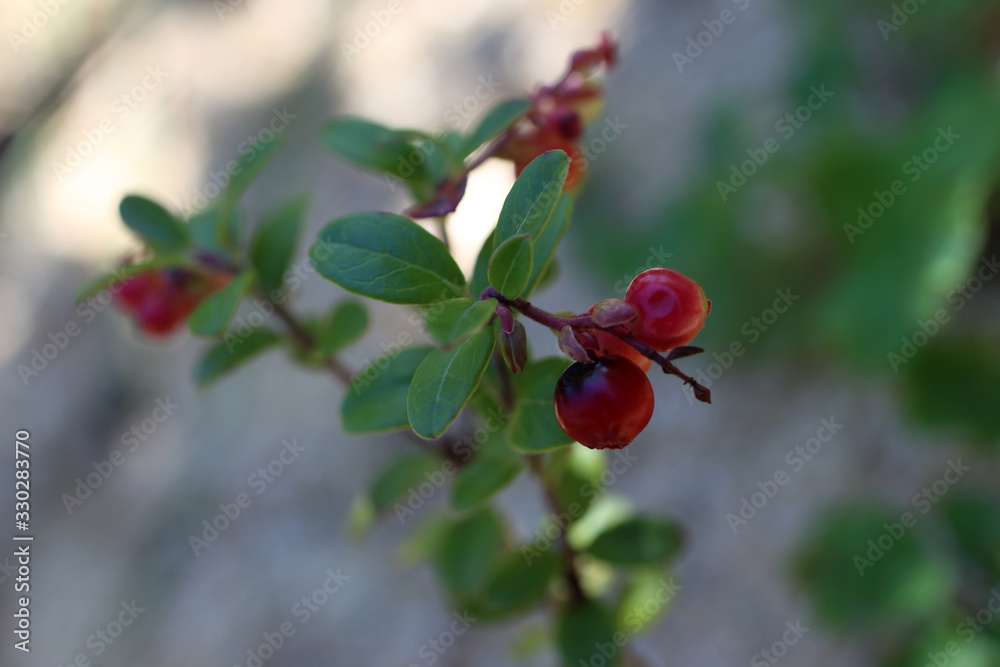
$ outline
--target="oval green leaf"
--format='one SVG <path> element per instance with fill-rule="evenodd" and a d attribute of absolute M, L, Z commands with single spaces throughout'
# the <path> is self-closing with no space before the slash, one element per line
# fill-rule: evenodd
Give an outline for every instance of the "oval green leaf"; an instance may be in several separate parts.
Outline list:
<path fill-rule="evenodd" d="M 490 509 L 486 509 L 466 519 L 453 523 L 441 543 L 436 558 L 436 564 L 444 585 L 454 597 L 463 597 L 475 594 L 484 587 L 493 562 L 503 544 L 503 525 L 498 515 Z"/>
<path fill-rule="evenodd" d="M 342 217 L 328 224 L 321 232 L 310 253 L 313 265 L 321 275 L 351 292 L 390 303 L 405 304 L 424 304 L 464 295 L 465 281 L 463 274 L 442 242 L 408 218 L 388 213 L 360 213 Z"/>
<path fill-rule="evenodd" d="M 450 351 L 437 350 L 428 355 L 414 375 L 407 398 L 407 409 L 411 426 L 416 433 L 425 439 L 434 439 L 444 433 L 470 399 L 487 367 L 494 348 L 495 336 L 492 328 L 487 328 L 467 339 Z"/>
<path fill-rule="evenodd" d="M 485 116 L 479 124 L 465 140 L 463 145 L 462 152 L 463 157 L 469 155 L 485 143 L 495 138 L 508 129 L 526 113 L 531 107 L 530 99 L 518 98 L 504 101 L 492 108 Z"/>
<path fill-rule="evenodd" d="M 525 608 L 544 599 L 549 585 L 559 568 L 559 558 L 554 549 L 543 551 L 529 561 L 519 549 L 507 555 L 491 573 L 486 586 L 486 602 L 492 608 L 504 611 L 511 611 Z"/>
<path fill-rule="evenodd" d="M 447 344 L 471 334 L 480 329 L 490 320 L 497 305 L 497 299 L 490 299 L 478 301 L 468 298 L 458 298 L 440 302 L 431 306 L 425 315 L 425 321 L 429 334 L 443 344 Z"/>
<path fill-rule="evenodd" d="M 533 253 L 530 239 L 527 235 L 508 238 L 493 253 L 488 265 L 487 273 L 490 284 L 507 299 L 515 299 L 521 296 L 527 286 L 532 270 Z"/>
<path fill-rule="evenodd" d="M 427 346 L 417 346 L 404 349 L 396 355 L 386 354 L 374 360 L 352 378 L 351 386 L 345 395 L 341 404 L 342 426 L 345 432 L 352 434 L 377 433 L 408 428 L 407 397 L 412 378 L 416 370 L 434 348 Z"/>
<path fill-rule="evenodd" d="M 281 341 L 280 336 L 274 332 L 266 329 L 254 329 L 245 336 L 224 337 L 224 339 L 210 346 L 200 358 L 195 368 L 195 379 L 199 387 L 204 387 L 252 358 L 273 347 Z"/>
<path fill-rule="evenodd" d="M 561 610 L 558 620 L 557 642 L 564 667 L 597 664 L 596 659 L 600 658 L 600 663 L 610 667 L 619 663 L 626 636 L 622 633 L 616 633 L 613 616 L 598 602 L 588 599 Z"/>
<path fill-rule="evenodd" d="M 251 259 L 254 267 L 263 285 L 270 289 L 278 289 L 283 285 L 285 273 L 294 254 L 297 242 L 305 220 L 305 214 L 308 207 L 308 197 L 299 196 L 284 203 L 266 215 L 257 232 L 252 244 Z"/>
<path fill-rule="evenodd" d="M 189 328 L 192 333 L 205 336 L 215 336 L 220 335 L 226 330 L 244 295 L 249 288 L 254 278 L 253 272 L 245 271 L 232 279 L 225 287 L 205 298 L 193 312 L 188 322 Z"/>
<path fill-rule="evenodd" d="M 679 552 L 683 543 L 683 530 L 675 523 L 651 517 L 633 517 L 610 528 L 598 535 L 587 551 L 596 558 L 618 565 L 653 565 L 665 563 L 675 557 Z"/>
<path fill-rule="evenodd" d="M 533 239 L 537 237 L 559 202 L 567 175 L 570 161 L 566 153 L 560 150 L 552 150 L 541 154 L 525 167 L 515 182 L 506 198 L 499 217 L 495 234 L 495 242 L 498 246 L 508 239 L 518 235 L 527 234 Z"/>
<path fill-rule="evenodd" d="M 457 512 L 466 512 L 485 504 L 496 494 L 512 482 L 521 472 L 523 465 L 518 457 L 508 449 L 492 453 L 483 453 L 476 457 L 470 464 L 463 468 L 456 478 L 452 489 L 451 504 Z"/>
<path fill-rule="evenodd" d="M 554 406 L 554 392 L 557 381 L 571 362 L 567 359 L 560 357 L 550 357 L 528 365 L 523 372 L 513 377 L 518 401 L 507 432 L 509 445 L 516 450 L 528 453 L 538 453 L 573 443 L 573 439 L 566 434 L 559 425 L 555 417 Z"/>
<path fill-rule="evenodd" d="M 368 314 L 364 306 L 354 300 L 347 300 L 336 305 L 323 325 L 317 341 L 317 346 L 320 353 L 324 355 L 329 355 L 347 347 L 362 337 L 368 325 Z"/>
<path fill-rule="evenodd" d="M 130 195 L 122 199 L 119 209 L 121 217 L 126 226 L 141 236 L 146 243 L 154 248 L 171 249 L 183 248 L 188 242 L 187 231 L 182 222 L 158 203 L 142 196 Z"/>
<path fill-rule="evenodd" d="M 370 489 L 370 496 L 374 509 L 379 512 L 405 498 L 411 490 L 428 481 L 429 474 L 441 468 L 442 462 L 439 457 L 429 454 L 408 454 L 395 459 L 378 473 L 373 480 Z"/>

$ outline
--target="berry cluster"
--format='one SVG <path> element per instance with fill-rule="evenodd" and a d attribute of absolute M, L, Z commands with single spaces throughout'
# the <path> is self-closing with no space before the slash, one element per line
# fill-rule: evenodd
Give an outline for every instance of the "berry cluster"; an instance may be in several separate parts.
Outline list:
<path fill-rule="evenodd" d="M 131 314 L 139 328 L 150 335 L 166 335 L 182 324 L 205 297 L 224 286 L 230 279 L 229 272 L 215 271 L 202 273 L 182 268 L 164 268 L 150 270 L 129 277 L 123 280 L 117 295 L 117 305 Z"/>
<path fill-rule="evenodd" d="M 498 150 L 495 156 L 513 161 L 517 175 L 536 157 L 546 151 L 559 149 L 565 151 L 571 159 L 570 169 L 564 188 L 574 190 L 580 183 L 586 167 L 579 145 L 585 126 L 596 117 L 603 105 L 603 92 L 592 76 L 601 65 L 612 68 L 617 60 L 617 46 L 606 33 L 597 47 L 573 53 L 569 70 L 555 86 L 541 86 L 531 97 L 532 106 L 523 119 L 513 127 Z"/>
<path fill-rule="evenodd" d="M 560 347 L 577 362 L 568 368 L 558 382 L 555 392 L 555 414 L 560 425 L 573 439 L 590 448 L 620 448 L 629 444 L 647 425 L 653 412 L 654 398 L 652 388 L 646 374 L 657 352 L 678 351 L 689 343 L 703 327 L 711 306 L 699 284 L 676 271 L 657 267 L 637 276 L 628 287 L 624 301 L 612 299 L 600 302 L 589 310 L 590 326 L 586 323 L 567 326 L 560 336 Z"/>

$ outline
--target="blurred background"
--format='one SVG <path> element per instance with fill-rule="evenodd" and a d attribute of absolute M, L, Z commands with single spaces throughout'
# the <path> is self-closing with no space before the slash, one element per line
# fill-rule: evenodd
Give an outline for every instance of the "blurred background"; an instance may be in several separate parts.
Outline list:
<path fill-rule="evenodd" d="M 453 616 L 431 569 L 406 551 L 413 524 L 390 516 L 361 541 L 348 535 L 349 507 L 381 464 L 407 444 L 397 436 L 349 438 L 339 428 L 340 387 L 271 353 L 202 392 L 195 389 L 190 369 L 203 343 L 182 334 L 161 342 L 145 339 L 106 302 L 77 307 L 76 289 L 139 247 L 117 216 L 120 198 L 137 191 L 187 215 L 211 203 L 222 171 L 267 127 L 286 145 L 244 199 L 250 219 L 296 192 L 312 196 L 306 239 L 336 216 L 360 210 L 403 210 L 404 190 L 336 159 L 318 145 L 319 130 L 334 115 L 359 114 L 391 126 L 467 130 L 488 107 L 560 76 L 572 51 L 593 45 L 605 28 L 621 40 L 621 63 L 607 78 L 607 106 L 584 146 L 591 161 L 589 183 L 559 254 L 560 278 L 534 299 L 545 308 L 582 311 L 598 299 L 623 295 L 630 278 L 651 265 L 677 268 L 702 283 L 714 306 L 699 343 L 708 351 L 681 364 L 714 391 L 712 406 L 697 404 L 673 378 L 653 379 L 658 406 L 652 423 L 630 448 L 637 461 L 607 489 L 642 509 L 675 515 L 688 529 L 689 543 L 672 574 L 681 588 L 662 620 L 632 644 L 638 665 L 1000 665 L 1000 587 L 1000 279 L 1000 201 L 1000 4 L 983 0 L 763 2 L 759 0 L 671 1 L 190 0 L 186 1 L 3 0 L 0 18 L 8 49 L 0 60 L 0 404 L 10 465 L 15 431 L 31 431 L 33 491 L 32 653 L 16 651 L 6 626 L 0 640 L 3 665 L 552 665 L 552 645 L 530 650 L 548 615 L 499 624 L 475 623 L 441 654 L 426 649 L 452 627 Z M 514 177 L 509 162 L 490 162 L 476 172 L 449 229 L 460 264 L 469 271 Z M 357 369 L 412 327 L 407 309 L 374 304 L 370 336 L 343 356 Z M 545 508 L 537 486 L 522 477 L 499 497 L 520 535 L 529 537 Z M 208 546 L 196 550 L 189 539 L 243 491 L 253 500 Z M 344 294 L 313 274 L 295 294 L 295 308 L 322 308 Z M 14 607 L 11 547 L 3 547 L 0 575 L 5 625 Z M 286 621 L 296 630 L 263 662 L 250 655 Z M 528 326 L 537 352 L 556 352 L 548 333 Z M 1 496 L 13 512 L 12 475 L 3 475 Z M 420 512 L 442 511 L 448 494 L 439 491 Z M 325 601 L 304 616 L 302 598 Z"/>

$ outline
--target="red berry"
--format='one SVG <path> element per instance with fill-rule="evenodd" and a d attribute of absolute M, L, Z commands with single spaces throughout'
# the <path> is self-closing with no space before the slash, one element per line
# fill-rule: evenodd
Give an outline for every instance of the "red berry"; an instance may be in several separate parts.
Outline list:
<path fill-rule="evenodd" d="M 157 272 L 152 271 L 139 274 L 124 279 L 121 284 L 118 293 L 118 299 L 121 304 L 126 307 L 134 307 L 143 299 L 146 294 L 155 289 L 162 283 L 161 276 Z"/>
<path fill-rule="evenodd" d="M 595 350 L 596 355 L 600 357 L 611 355 L 621 356 L 629 360 L 637 366 L 644 372 L 648 371 L 652 363 L 651 359 L 643 355 L 630 345 L 612 334 L 599 329 L 591 330 L 600 347 Z"/>
<path fill-rule="evenodd" d="M 638 316 L 634 322 L 633 332 L 636 337 L 659 351 L 665 351 L 688 344 L 703 327 L 709 311 L 708 301 L 700 285 L 677 271 L 663 268 L 655 268 L 643 272 L 632 281 L 626 292 L 625 300 L 637 310 Z"/>
<path fill-rule="evenodd" d="M 593 449 L 613 448 L 618 449 L 626 446 L 644 429 L 652 416 L 654 399 L 652 388 L 644 372 L 629 360 L 619 356 L 604 356 L 592 363 L 575 363 L 566 370 L 557 383 L 555 391 L 555 415 L 560 425 L 567 434 L 581 444 Z"/>
<path fill-rule="evenodd" d="M 165 335 L 171 332 L 180 322 L 184 316 L 179 303 L 174 295 L 167 290 L 147 294 L 135 308 L 135 315 L 138 327 L 147 333 L 154 335 Z"/>

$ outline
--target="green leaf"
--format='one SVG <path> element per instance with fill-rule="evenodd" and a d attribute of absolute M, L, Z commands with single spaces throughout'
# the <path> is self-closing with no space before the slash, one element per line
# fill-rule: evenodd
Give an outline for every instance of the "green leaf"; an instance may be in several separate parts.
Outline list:
<path fill-rule="evenodd" d="M 406 498 L 409 492 L 424 483 L 428 483 L 428 475 L 441 468 L 442 462 L 439 457 L 429 454 L 408 454 L 397 458 L 379 472 L 373 480 L 370 490 L 370 496 L 374 509 L 379 512 Z"/>
<path fill-rule="evenodd" d="M 683 543 L 683 531 L 677 524 L 652 517 L 634 517 L 608 529 L 599 535 L 590 546 L 588 550 L 593 557 L 618 565 L 651 565 L 664 563 L 674 558 L 679 552 Z"/>
<path fill-rule="evenodd" d="M 478 255 L 470 283 L 470 291 L 473 296 L 479 296 L 486 288 L 490 286 L 488 278 L 488 264 L 494 249 L 494 235 L 492 232 L 485 240 Z"/>
<path fill-rule="evenodd" d="M 223 375 L 256 356 L 281 342 L 281 337 L 274 332 L 266 329 L 254 329 L 245 336 L 235 336 L 217 342 L 210 346 L 200 358 L 196 366 L 195 379 L 199 387 L 204 387 L 218 379 Z"/>
<path fill-rule="evenodd" d="M 602 605 L 595 601 L 587 599 L 562 610 L 558 618 L 557 643 L 564 667 L 597 664 L 593 659 L 602 658 L 601 663 L 609 667 L 618 664 L 626 637 L 624 633 L 616 632 L 613 617 Z"/>
<path fill-rule="evenodd" d="M 528 365 L 525 370 L 513 378 L 517 397 L 517 403 L 507 433 L 509 445 L 516 450 L 529 453 L 538 453 L 573 443 L 573 439 L 564 432 L 556 420 L 554 410 L 554 389 L 559 378 L 572 361 L 561 357 L 550 357 Z"/>
<path fill-rule="evenodd" d="M 427 346 L 416 346 L 404 349 L 396 355 L 386 354 L 374 360 L 352 378 L 351 387 L 344 397 L 341 405 L 342 427 L 348 434 L 376 433 L 409 428 L 409 421 L 407 415 L 407 396 L 413 375 L 419 366 L 434 348 Z"/>
<path fill-rule="evenodd" d="M 266 215 L 253 241 L 251 252 L 251 260 L 263 285 L 270 289 L 278 289 L 283 285 L 285 273 L 295 252 L 296 244 L 305 220 L 305 214 L 308 207 L 308 197 L 299 196 L 281 205 Z"/>
<path fill-rule="evenodd" d="M 672 605 L 674 600 L 679 592 L 680 586 L 674 582 L 673 577 L 665 578 L 659 569 L 637 571 L 631 576 L 619 602 L 617 626 L 623 629 L 630 634 L 636 635 L 652 626 Z"/>
<path fill-rule="evenodd" d="M 479 330 L 490 320 L 497 305 L 497 299 L 489 299 L 482 301 L 478 301 L 468 298 L 458 298 L 440 302 L 432 306 L 425 315 L 425 321 L 429 334 L 444 345 L 464 337 Z"/>
<path fill-rule="evenodd" d="M 452 524 L 441 543 L 436 559 L 437 568 L 444 584 L 453 596 L 461 598 L 473 595 L 484 588 L 491 566 L 503 543 L 503 525 L 497 514 L 489 508 L 470 517 Z"/>
<path fill-rule="evenodd" d="M 512 126 L 531 108 L 530 100 L 522 98 L 503 101 L 489 111 L 478 125 L 468 136 L 465 140 L 462 151 L 463 156 L 468 156 L 485 143 L 495 138 Z"/>
<path fill-rule="evenodd" d="M 457 512 L 465 512 L 483 505 L 515 479 L 524 467 L 521 461 L 508 447 L 491 453 L 483 452 L 461 471 L 456 478 L 452 489 L 451 504 Z"/>
<path fill-rule="evenodd" d="M 336 305 L 327 320 L 322 327 L 321 335 L 317 339 L 317 346 L 320 353 L 327 356 L 347 347 L 362 337 L 368 325 L 368 314 L 366 309 L 358 302 L 354 300 L 346 300 Z"/>
<path fill-rule="evenodd" d="M 270 140 L 256 142 L 257 149 L 249 151 L 242 155 L 231 173 L 231 179 L 221 196 L 218 211 L 218 231 L 221 236 L 221 242 L 224 247 L 229 247 L 238 242 L 241 236 L 235 209 L 241 197 L 274 156 L 281 145 L 281 135 L 274 134 Z"/>
<path fill-rule="evenodd" d="M 505 556 L 491 573 L 486 586 L 486 603 L 493 608 L 507 611 L 525 608 L 544 599 L 549 585 L 559 568 L 559 558 L 553 549 L 542 552 L 529 563 L 518 549 Z"/>
<path fill-rule="evenodd" d="M 328 224 L 321 232 L 310 253 L 313 265 L 321 275 L 351 292 L 390 303 L 409 304 L 424 304 L 464 295 L 465 279 L 448 250 L 437 238 L 407 218 L 389 213 L 360 213 L 342 217 Z"/>
<path fill-rule="evenodd" d="M 578 517 L 581 511 L 588 511 L 583 519 L 591 519 L 590 508 L 592 504 L 607 497 L 601 493 L 609 482 L 613 483 L 618 477 L 605 476 L 603 483 L 602 476 L 606 472 L 608 455 L 607 450 L 594 450 L 584 447 L 566 447 L 551 453 L 546 471 L 546 477 L 564 508 L 571 511 L 574 506 L 578 510 L 569 512 Z M 633 459 L 627 451 L 616 451 L 614 455 L 624 466 L 623 473 L 627 473 Z M 570 538 L 575 533 L 583 532 L 587 525 L 576 520 L 570 530 Z M 593 532 L 585 545 L 589 545 L 597 535 Z"/>
<path fill-rule="evenodd" d="M 981 339 L 967 337 L 955 340 L 933 340 L 926 348 L 916 350 L 912 359 L 900 356 L 905 389 L 909 412 L 917 422 L 935 427 L 954 427 L 977 440 L 984 447 L 995 448 L 1000 445 L 1000 412 L 997 408 L 997 398 L 1000 394 L 1000 355 L 996 350 L 996 345 Z"/>
<path fill-rule="evenodd" d="M 193 312 L 188 323 L 191 332 L 198 335 L 209 336 L 216 336 L 225 332 L 244 295 L 252 283 L 254 276 L 252 272 L 246 271 L 232 279 L 225 287 L 205 298 Z"/>
<path fill-rule="evenodd" d="M 488 265 L 488 276 L 490 283 L 496 290 L 509 299 L 515 299 L 521 296 L 527 286 L 532 268 L 532 246 L 530 238 L 526 235 L 512 237 L 503 242 L 493 253 Z"/>
<path fill-rule="evenodd" d="M 559 202 L 569 167 L 569 159 L 566 153 L 560 150 L 554 150 L 543 153 L 526 166 L 517 179 L 506 198 L 500 214 L 495 233 L 495 242 L 498 246 L 508 239 L 520 235 L 526 234 L 536 239 Z"/>
<path fill-rule="evenodd" d="M 155 248 L 170 249 L 177 249 L 182 248 L 188 244 L 188 237 L 186 229 L 181 221 L 159 204 L 147 198 L 135 195 L 128 195 L 120 203 L 120 214 L 126 226 L 141 236 L 146 243 Z"/>
<path fill-rule="evenodd" d="M 554 265 L 554 258 L 557 247 L 569 225 L 573 210 L 575 199 L 573 195 L 568 193 L 561 196 L 555 209 L 549 217 L 540 233 L 533 238 L 532 248 L 533 252 L 531 274 L 524 294 L 529 295 L 551 278 Z"/>
<path fill-rule="evenodd" d="M 450 351 L 437 350 L 429 354 L 414 374 L 407 400 L 407 409 L 411 426 L 415 432 L 423 438 L 432 439 L 439 437 L 455 419 L 471 397 L 488 365 L 495 343 L 495 336 L 492 329 L 487 328 L 467 339 Z"/>
<path fill-rule="evenodd" d="M 396 174 L 399 169 L 401 159 L 405 160 L 406 155 L 412 148 L 408 143 L 406 134 L 363 119 L 351 117 L 343 117 L 331 121 L 323 131 L 322 142 L 328 149 L 358 165 L 378 171 Z"/>
<path fill-rule="evenodd" d="M 811 598 L 818 618 L 833 626 L 863 628 L 874 622 L 927 619 L 936 617 L 953 599 L 956 576 L 945 561 L 934 557 L 914 535 L 913 521 L 920 521 L 919 516 L 909 512 L 909 528 L 902 523 L 906 513 L 864 505 L 839 509 L 820 519 L 812 535 L 808 536 L 795 567 L 797 578 Z"/>

